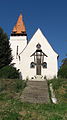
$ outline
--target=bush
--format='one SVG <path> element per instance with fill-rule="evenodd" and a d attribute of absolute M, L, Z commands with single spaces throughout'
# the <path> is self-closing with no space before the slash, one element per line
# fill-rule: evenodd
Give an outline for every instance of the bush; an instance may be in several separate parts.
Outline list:
<path fill-rule="evenodd" d="M 15 93 L 16 92 L 17 93 L 22 91 L 26 86 L 26 81 L 19 79 L 1 79 L 0 77 L 0 93 L 2 91 L 6 91 L 4 92 L 8 91 L 10 94 L 10 92 L 14 92 Z"/>
<path fill-rule="evenodd" d="M 15 82 L 14 86 L 16 87 L 14 87 L 16 92 L 18 92 L 22 90 L 26 87 L 26 81 L 21 80 L 19 79 L 20 80 L 16 79 Z"/>
<path fill-rule="evenodd" d="M 65 104 L 66 103 L 67 105 L 67 79 L 65 78 L 59 78 L 55 79 L 55 78 L 49 81 L 48 82 L 49 86 L 51 82 L 52 84 L 55 95 L 57 99 L 57 102 L 60 103 L 64 103 Z M 51 94 L 50 92 L 50 96 L 51 98 Z"/>
<path fill-rule="evenodd" d="M 62 77 L 63 78 L 67 78 L 67 65 L 65 65 L 61 67 L 60 68 L 58 72 L 58 76 Z"/>
<path fill-rule="evenodd" d="M 58 77 L 59 78 L 55 78 L 49 81 L 48 80 L 48 84 L 52 83 L 54 91 L 55 90 L 59 89 L 62 85 L 63 85 L 67 84 L 67 79 Z"/>
<path fill-rule="evenodd" d="M 16 70 L 16 68 L 10 65 L 11 66 L 6 66 L 0 69 L 0 78 L 6 78 L 4 79 L 8 78 L 12 79 L 19 78 L 20 72 L 19 74 L 19 70 Z"/>

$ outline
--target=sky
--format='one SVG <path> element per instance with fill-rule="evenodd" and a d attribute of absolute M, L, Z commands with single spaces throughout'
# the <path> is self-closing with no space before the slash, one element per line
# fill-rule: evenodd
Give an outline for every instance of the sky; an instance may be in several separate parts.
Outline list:
<path fill-rule="evenodd" d="M 36 31 L 39 27 L 40 28 L 43 34 L 44 34 L 48 41 L 56 52 L 58 53 L 59 57 L 58 62 L 59 60 L 59 67 L 60 67 L 62 59 L 64 59 L 66 57 L 67 51 L 67 0 L 0 0 L 0 25 L 3 29 L 8 35 L 10 37 L 11 32 L 17 20 L 17 19 L 21 12 L 22 13 L 24 22 L 25 23 L 28 39 L 29 40 L 31 39 L 33 35 Z"/>

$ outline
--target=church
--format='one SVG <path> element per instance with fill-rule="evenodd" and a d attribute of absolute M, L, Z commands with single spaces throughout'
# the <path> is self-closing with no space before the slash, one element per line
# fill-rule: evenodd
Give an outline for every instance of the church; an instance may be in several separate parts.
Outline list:
<path fill-rule="evenodd" d="M 31 39 L 32 40 L 28 40 L 27 34 L 22 14 L 19 15 L 21 16 L 19 16 L 17 21 L 11 33 L 10 38 L 10 44 L 12 51 L 13 61 L 11 62 L 15 64 L 14 65 L 18 70 L 19 68 L 20 74 L 21 76 L 24 80 L 28 78 L 30 80 L 35 80 L 35 78 L 40 77 L 46 79 L 44 78 L 49 79 L 51 79 L 55 77 L 57 77 L 58 67 L 58 54 L 57 54 L 49 43 L 48 41 L 39 28 L 38 29 L 35 33 Z"/>

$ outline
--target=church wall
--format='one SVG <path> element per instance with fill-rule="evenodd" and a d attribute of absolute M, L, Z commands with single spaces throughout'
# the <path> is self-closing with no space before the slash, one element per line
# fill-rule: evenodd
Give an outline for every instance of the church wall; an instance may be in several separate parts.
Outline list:
<path fill-rule="evenodd" d="M 16 69 L 20 69 L 20 65 L 19 56 L 18 55 L 23 51 L 27 44 L 27 37 L 25 36 L 11 36 L 10 39 L 10 43 L 12 51 L 13 60 L 12 63 L 16 63 L 15 66 L 16 67 L 18 68 Z M 17 47 L 18 45 L 18 49 L 17 51 Z"/>
<path fill-rule="evenodd" d="M 30 68 L 30 63 L 34 61 L 33 57 L 30 57 L 31 54 L 28 53 L 28 50 L 26 53 L 19 57 L 21 57 L 21 62 L 20 66 L 22 74 L 22 78 L 25 79 L 28 77 L 29 78 L 34 77 L 36 74 L 36 68 Z M 23 57 L 22 58 L 22 56 L 23 56 Z"/>
<path fill-rule="evenodd" d="M 36 65 L 35 68 L 30 68 L 30 63 L 33 62 L 34 62 L 34 57 L 32 56 L 31 58 L 31 55 L 35 52 L 37 48 L 36 47 L 37 44 L 39 43 L 41 46 L 42 51 L 48 56 L 46 57 L 44 57 L 44 62 L 48 63 L 47 64 L 47 68 L 42 69 L 44 68 L 41 66 L 41 74 L 44 78 L 46 76 L 47 79 L 50 79 L 56 76 L 57 77 L 58 66 L 57 65 L 57 59 L 58 55 L 52 48 L 45 37 L 43 36 L 42 32 L 38 29 L 37 31 L 32 38 L 28 44 L 27 46 L 27 41 L 25 37 L 27 36 L 22 37 L 24 38 L 20 37 L 16 36 L 18 37 L 13 36 L 15 37 L 10 37 L 11 49 L 12 47 L 13 52 L 12 52 L 14 56 L 14 58 L 13 62 L 17 64 L 14 65 L 17 67 L 18 70 L 19 68 L 22 75 L 22 79 L 26 79 L 27 78 L 31 79 L 32 77 L 36 76 Z M 17 45 L 19 46 L 18 49 L 19 49 L 18 53 L 20 56 L 20 61 L 17 56 L 17 59 L 16 56 L 16 51 Z"/>
<path fill-rule="evenodd" d="M 52 79 L 53 77 L 57 77 L 57 70 L 58 72 L 57 63 L 57 58 L 56 57 L 51 60 L 50 61 L 51 58 L 50 57 L 46 60 L 47 66 L 47 68 L 43 68 L 41 65 L 41 74 L 44 78 L 46 76 L 47 79 Z M 31 60 L 30 56 L 27 55 L 26 59 L 24 56 L 23 59 L 22 57 L 21 68 L 23 79 L 26 79 L 27 77 L 31 79 L 32 77 L 36 76 L 36 65 L 35 68 L 30 68 L 30 63 L 33 62 L 33 57 Z"/>
<path fill-rule="evenodd" d="M 36 65 L 35 68 L 30 68 L 30 63 L 33 62 L 34 62 L 34 60 L 33 56 L 31 57 L 30 57 L 36 50 L 36 46 L 39 42 L 41 44 L 41 48 L 43 51 L 48 57 L 46 57 L 44 58 L 44 62 L 48 63 L 47 64 L 47 68 L 44 68 L 44 70 L 42 66 L 41 69 L 41 73 L 43 74 L 41 74 L 44 78 L 46 76 L 47 79 L 50 79 L 56 76 L 57 78 L 57 73 L 58 69 L 57 64 L 57 56 L 58 56 L 51 47 L 46 39 L 46 37 L 45 39 L 39 31 L 36 36 L 35 34 L 34 36 L 29 43 L 24 51 L 20 56 L 21 58 L 21 62 L 20 66 L 23 78 L 23 79 L 27 79 L 25 78 L 28 77 L 31 79 L 32 76 L 33 78 L 36 74 Z"/>
<path fill-rule="evenodd" d="M 47 79 L 51 79 L 55 77 L 57 77 L 58 68 L 57 63 L 57 58 L 55 57 L 50 58 L 52 57 L 48 57 L 48 60 L 46 61 L 47 63 L 47 68 L 43 69 L 42 67 L 42 75 L 46 77 Z"/>

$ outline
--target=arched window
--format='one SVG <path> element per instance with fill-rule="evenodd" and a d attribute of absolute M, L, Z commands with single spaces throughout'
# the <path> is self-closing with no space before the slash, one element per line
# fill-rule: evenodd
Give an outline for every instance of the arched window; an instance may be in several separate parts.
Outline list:
<path fill-rule="evenodd" d="M 35 64 L 36 63 L 32 62 L 31 61 L 30 68 L 35 68 Z"/>
<path fill-rule="evenodd" d="M 42 66 L 44 67 L 42 68 L 47 68 L 47 63 L 45 62 L 43 62 Z"/>

